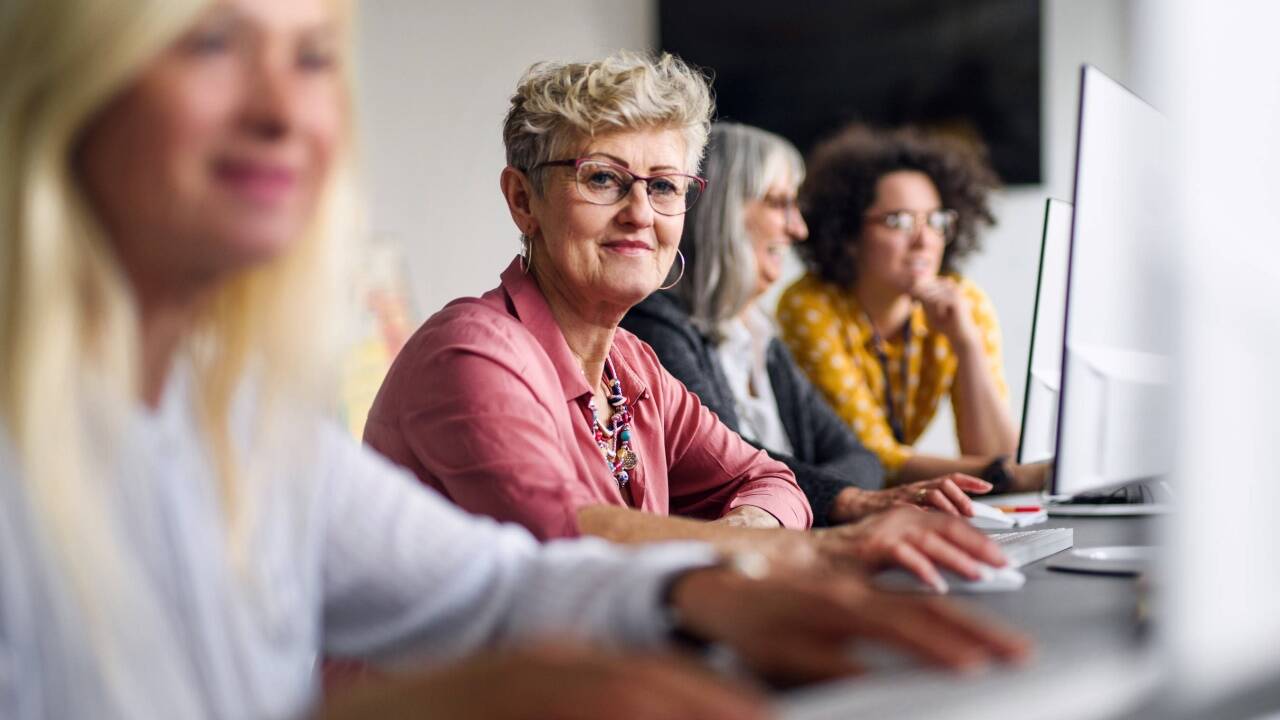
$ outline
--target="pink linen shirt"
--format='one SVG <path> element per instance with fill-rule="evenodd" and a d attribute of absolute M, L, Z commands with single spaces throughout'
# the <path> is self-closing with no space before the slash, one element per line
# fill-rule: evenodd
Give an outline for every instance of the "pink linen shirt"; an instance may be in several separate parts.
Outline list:
<path fill-rule="evenodd" d="M 619 487 L 594 440 L 588 403 L 592 390 L 570 350 L 537 283 L 513 262 L 501 276 L 501 285 L 480 297 L 457 299 L 432 317 L 411 337 L 394 362 L 372 406 L 363 438 L 367 443 L 466 510 L 521 524 L 542 539 L 577 536 L 576 510 L 589 505 L 631 506 L 656 514 L 716 519 L 738 506 L 751 505 L 768 511 L 787 528 L 807 529 L 812 520 L 810 507 L 789 469 L 743 441 L 663 368 L 651 348 L 626 330 L 617 329 L 610 355 L 632 410 L 632 448 L 640 458 L 626 491 Z"/>

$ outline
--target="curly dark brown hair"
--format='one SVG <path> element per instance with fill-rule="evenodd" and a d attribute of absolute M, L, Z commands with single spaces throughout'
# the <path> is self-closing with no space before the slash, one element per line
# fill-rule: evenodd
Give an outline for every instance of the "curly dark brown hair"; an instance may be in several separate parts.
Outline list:
<path fill-rule="evenodd" d="M 878 179 L 894 171 L 913 170 L 925 173 L 938 190 L 943 206 L 959 213 L 955 235 L 944 250 L 942 272 L 956 272 L 958 261 L 979 249 L 978 225 L 995 225 L 986 196 L 999 186 L 999 179 L 987 161 L 986 148 L 979 143 L 928 133 L 913 127 L 882 130 L 855 123 L 819 145 L 811 153 L 804 182 L 799 192 L 799 202 L 810 231 L 808 240 L 796 247 L 808 270 L 823 280 L 844 288 L 852 288 L 856 280 L 856 258 L 863 227 L 863 217 L 874 202 Z"/>

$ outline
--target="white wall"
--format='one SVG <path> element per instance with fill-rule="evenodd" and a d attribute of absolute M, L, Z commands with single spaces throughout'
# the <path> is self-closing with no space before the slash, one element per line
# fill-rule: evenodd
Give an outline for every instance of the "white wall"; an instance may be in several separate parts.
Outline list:
<path fill-rule="evenodd" d="M 496 186 L 503 163 L 500 129 L 508 98 L 521 72 L 536 59 L 589 59 L 621 47 L 642 48 L 654 45 L 656 5 L 650 0 L 546 0 L 536 3 L 500 0 L 466 3 L 426 3 L 415 0 L 370 0 L 361 5 L 361 106 L 373 232 L 404 247 L 417 321 L 455 297 L 482 292 L 496 284 L 496 275 L 517 250 L 516 235 Z M 1044 185 L 1003 191 L 993 205 L 1000 224 L 985 237 L 986 252 L 970 261 L 966 271 L 990 293 L 1004 326 L 1006 367 L 1015 417 L 1021 410 L 1044 198 L 1050 195 L 1070 200 L 1079 63 L 1089 61 L 1119 80 L 1129 84 L 1128 2 L 1117 0 L 1043 0 L 1043 59 Z M 955 452 L 950 413 L 946 408 L 920 446 L 930 452 Z"/>
<path fill-rule="evenodd" d="M 519 249 L 517 235 L 498 190 L 498 176 L 505 163 L 500 130 L 511 93 L 523 71 L 536 60 L 587 60 L 621 48 L 646 48 L 653 44 L 655 22 L 649 3 L 622 0 L 479 0 L 475 2 L 423 2 L 419 0 L 369 0 L 360 4 L 359 71 L 359 108 L 373 235 L 398 243 L 404 250 L 416 324 L 455 297 L 478 294 L 497 285 L 497 276 Z"/>

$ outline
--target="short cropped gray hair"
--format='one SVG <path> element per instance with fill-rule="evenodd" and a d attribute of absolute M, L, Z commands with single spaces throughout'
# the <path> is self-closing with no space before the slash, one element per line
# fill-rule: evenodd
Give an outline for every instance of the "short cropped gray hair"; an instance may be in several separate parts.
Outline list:
<path fill-rule="evenodd" d="M 706 77 L 672 54 L 653 55 L 622 50 L 601 60 L 587 63 L 538 63 L 530 67 L 519 82 L 504 123 L 503 135 L 507 164 L 529 174 L 537 164 L 562 157 L 585 138 L 617 130 L 669 128 L 681 131 L 686 145 L 686 172 L 695 174 L 708 136 L 713 105 Z M 531 177 L 540 192 L 541 178 Z"/>
<path fill-rule="evenodd" d="M 752 245 L 744 224 L 744 209 L 747 202 L 764 197 L 770 187 L 786 172 L 797 185 L 803 180 L 804 166 L 800 153 L 790 142 L 778 135 L 758 128 L 739 124 L 719 122 L 711 130 L 704 170 L 709 185 L 688 215 L 680 248 L 686 260 L 685 278 L 672 290 L 689 310 L 694 326 L 717 343 L 724 338 L 723 324 L 740 314 L 751 300 L 756 286 L 758 270 Z"/>

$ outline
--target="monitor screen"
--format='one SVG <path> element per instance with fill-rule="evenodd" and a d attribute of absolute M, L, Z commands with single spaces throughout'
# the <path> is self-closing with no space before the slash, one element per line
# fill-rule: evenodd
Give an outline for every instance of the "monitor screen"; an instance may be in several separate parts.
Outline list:
<path fill-rule="evenodd" d="M 1018 455 L 1018 463 L 1042 462 L 1054 458 L 1057 436 L 1058 400 L 1060 387 L 1072 211 L 1070 203 L 1050 198 L 1046 201 L 1041 250 L 1026 380 Z"/>
<path fill-rule="evenodd" d="M 1071 495 L 1164 477 L 1171 468 L 1173 453 L 1170 398 L 1174 336 L 1170 310 L 1176 303 L 1164 279 L 1169 277 L 1167 194 L 1161 190 L 1169 177 L 1168 123 L 1159 112 L 1096 68 L 1082 67 L 1076 167 L 1057 439 L 1052 494 Z"/>

